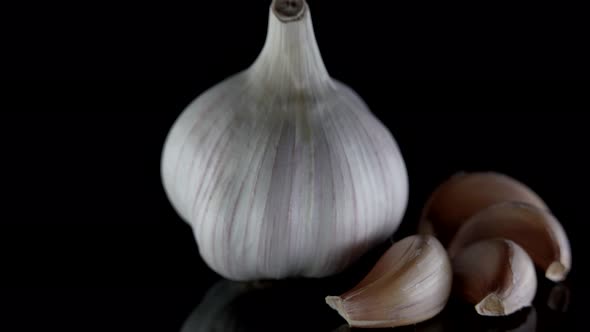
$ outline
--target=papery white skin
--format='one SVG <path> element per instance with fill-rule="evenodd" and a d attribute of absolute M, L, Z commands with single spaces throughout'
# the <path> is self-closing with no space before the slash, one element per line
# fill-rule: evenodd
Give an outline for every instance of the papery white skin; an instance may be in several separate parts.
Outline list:
<path fill-rule="evenodd" d="M 325 68 L 316 43 L 309 10 L 305 4 L 303 16 L 298 20 L 287 22 L 280 20 L 271 7 L 267 39 L 261 54 L 251 67 L 225 80 L 198 97 L 181 115 L 171 129 L 164 148 L 162 162 L 162 177 L 166 192 L 175 209 L 192 226 L 202 258 L 215 271 L 228 279 L 241 280 L 276 279 L 291 277 L 324 277 L 341 271 L 371 248 L 390 237 L 398 227 L 405 212 L 408 195 L 407 171 L 400 151 L 392 135 L 371 113 L 359 96 L 345 85 L 331 79 Z"/>

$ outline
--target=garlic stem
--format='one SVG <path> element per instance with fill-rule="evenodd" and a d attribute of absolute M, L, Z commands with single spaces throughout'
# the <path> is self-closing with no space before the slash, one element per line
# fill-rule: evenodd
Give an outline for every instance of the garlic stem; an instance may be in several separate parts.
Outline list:
<path fill-rule="evenodd" d="M 272 9 L 280 20 L 284 22 L 294 21 L 300 19 L 304 13 L 306 8 L 306 4 L 304 0 L 274 0 L 272 5 Z"/>
<path fill-rule="evenodd" d="M 280 92 L 288 98 L 298 97 L 302 92 L 311 92 L 315 95 L 333 86 L 332 82 L 323 61 L 315 36 L 310 11 L 305 1 L 301 0 L 275 0 L 271 7 L 266 41 L 260 54 L 249 70 L 252 80 L 260 84 L 266 84 L 268 88 Z M 282 80 L 276 80 L 278 76 Z"/>

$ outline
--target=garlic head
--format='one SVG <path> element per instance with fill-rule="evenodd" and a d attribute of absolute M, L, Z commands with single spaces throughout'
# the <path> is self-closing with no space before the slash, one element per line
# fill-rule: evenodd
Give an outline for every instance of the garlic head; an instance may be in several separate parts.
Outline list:
<path fill-rule="evenodd" d="M 351 88 L 331 78 L 325 67 L 315 39 L 309 8 L 303 0 L 275 0 L 271 6 L 267 38 L 260 55 L 250 67 L 224 80 L 195 99 L 182 113 L 172 127 L 164 145 L 161 167 L 162 179 L 168 198 L 179 215 L 192 227 L 201 255 L 208 266 L 225 278 L 236 280 L 280 279 L 291 277 L 325 277 L 341 271 L 370 249 L 390 237 L 398 227 L 405 212 L 408 196 L 408 181 L 406 167 L 398 145 L 389 131 L 370 111 L 365 103 Z"/>

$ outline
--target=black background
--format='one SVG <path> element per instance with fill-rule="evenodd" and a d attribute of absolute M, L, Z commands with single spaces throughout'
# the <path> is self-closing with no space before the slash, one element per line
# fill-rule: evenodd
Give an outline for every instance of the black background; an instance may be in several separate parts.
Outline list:
<path fill-rule="evenodd" d="M 99 331 L 177 331 L 218 277 L 201 262 L 190 230 L 171 209 L 160 182 L 159 163 L 163 141 L 174 120 L 188 103 L 216 82 L 249 65 L 255 59 L 265 39 L 269 1 L 195 2 L 113 5 L 103 2 L 76 4 L 48 3 L 44 5 L 25 3 L 2 11 L 2 78 L 0 128 L 2 197 L 0 227 L 0 329 L 8 331 L 54 330 Z M 387 5 L 370 2 L 310 1 L 316 34 L 325 63 L 332 76 L 353 87 L 394 134 L 405 157 L 410 177 L 410 205 L 396 238 L 412 233 L 422 204 L 436 185 L 458 170 L 493 170 L 507 173 L 527 183 L 543 197 L 564 225 L 572 244 L 574 267 L 567 283 L 573 299 L 566 313 L 549 312 L 542 303 L 550 284 L 543 283 L 536 310 L 545 319 L 539 330 L 580 330 L 588 293 L 585 256 L 588 174 L 588 128 L 582 111 L 589 110 L 587 83 L 563 80 L 588 77 L 588 54 L 584 52 L 585 27 L 582 8 L 528 3 L 431 4 L 423 2 Z M 338 317 L 322 304 L 294 300 L 318 309 L 313 317 L 325 315 L 338 326 Z M 289 330 L 289 319 L 306 321 L 306 317 L 279 315 L 275 330 Z M 326 288 L 335 291 L 344 290 L 344 283 Z M 310 323 L 303 330 L 320 330 Z"/>

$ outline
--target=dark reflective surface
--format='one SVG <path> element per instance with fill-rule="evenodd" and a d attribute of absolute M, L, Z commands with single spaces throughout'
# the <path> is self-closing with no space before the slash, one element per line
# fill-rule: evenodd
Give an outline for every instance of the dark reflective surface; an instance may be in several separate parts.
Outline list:
<path fill-rule="evenodd" d="M 161 147 L 169 130 L 181 110 L 201 92 L 249 62 L 240 55 L 248 47 L 253 58 L 265 37 L 267 14 L 264 3 L 257 19 L 240 11 L 235 12 L 258 25 L 259 33 L 231 33 L 243 42 L 233 51 L 218 51 L 235 59 L 204 67 L 211 61 L 193 54 L 189 57 L 198 69 L 189 81 L 138 81 L 12 82 L 3 86 L 0 115 L 3 173 L 3 214 L 0 221 L 0 332 L 60 331 L 91 332 L 177 332 L 186 329 L 209 330 L 218 323 L 225 330 L 266 331 L 349 331 L 343 319 L 325 304 L 324 296 L 339 294 L 355 284 L 373 264 L 368 260 L 362 268 L 347 270 L 348 276 L 316 281 L 273 284 L 273 287 L 248 291 L 227 302 L 221 295 L 204 298 L 219 277 L 201 260 L 191 228 L 180 219 L 163 192 L 160 176 Z M 590 109 L 586 86 L 563 82 L 418 82 L 389 80 L 389 74 L 417 69 L 387 55 L 375 60 L 376 53 L 358 49 L 360 58 L 340 57 L 351 35 L 335 30 L 322 36 L 343 36 L 347 42 L 335 42 L 340 52 L 323 43 L 334 77 L 352 85 L 396 137 L 407 161 L 411 184 L 408 212 L 395 235 L 396 239 L 415 233 L 420 211 L 433 188 L 456 171 L 491 170 L 505 172 L 529 184 L 545 199 L 564 226 L 572 246 L 573 268 L 566 282 L 556 285 L 539 276 L 539 288 L 532 313 L 501 319 L 478 317 L 470 306 L 453 301 L 437 318 L 396 331 L 589 331 L 586 300 L 589 296 L 587 258 L 588 211 L 587 205 L 590 162 L 585 157 L 590 135 L 584 110 Z M 325 28 L 341 29 L 344 25 L 324 23 L 327 16 L 316 21 Z M 234 45 L 224 37 L 212 35 L 221 45 Z M 456 70 L 443 61 L 432 67 Z M 191 37 L 197 29 L 212 34 L 214 29 L 189 28 Z M 353 63 L 369 64 L 380 70 L 371 70 Z M 259 36 L 259 44 L 253 43 L 246 36 Z M 200 48 L 209 42 L 195 43 Z"/>
<path fill-rule="evenodd" d="M 330 309 L 323 300 L 324 293 L 318 283 L 308 282 L 265 283 L 255 284 L 240 283 L 224 280 L 217 283 L 210 289 L 201 302 L 184 324 L 180 332 L 215 331 L 274 331 L 279 325 L 281 331 L 335 331 L 343 324 L 338 315 L 333 315 Z"/>
<path fill-rule="evenodd" d="M 329 292 L 342 287 L 343 282 L 333 281 L 300 281 L 245 283 L 221 280 L 211 287 L 198 305 L 185 321 L 180 332 L 212 332 L 216 331 L 237 332 L 264 331 L 311 331 L 340 332 L 358 330 L 348 326 L 340 316 L 326 305 L 323 299 Z M 539 289 L 534 305 L 509 316 L 501 317 L 485 317 L 477 315 L 473 307 L 460 301 L 455 297 L 451 298 L 444 311 L 430 320 L 414 325 L 380 330 L 411 331 L 482 331 L 489 332 L 512 331 L 552 331 L 555 326 L 567 329 L 569 322 L 566 315 L 570 302 L 571 293 L 568 286 L 564 284 L 553 285 L 541 279 Z"/>
<path fill-rule="evenodd" d="M 547 302 L 548 307 L 555 311 L 566 312 L 568 311 L 571 298 L 571 293 L 569 287 L 563 284 L 556 284 L 551 290 Z"/>

